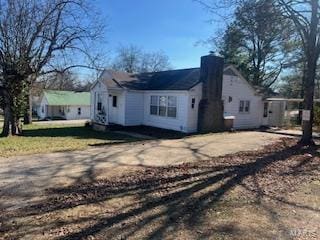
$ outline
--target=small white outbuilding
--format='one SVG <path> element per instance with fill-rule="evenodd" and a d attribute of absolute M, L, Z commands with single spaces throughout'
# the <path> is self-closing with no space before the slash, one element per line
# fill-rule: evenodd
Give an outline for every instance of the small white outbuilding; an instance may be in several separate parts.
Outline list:
<path fill-rule="evenodd" d="M 85 119 L 90 119 L 90 92 L 61 91 L 53 90 L 44 90 L 40 98 L 40 104 L 37 111 L 38 116 L 40 120 L 49 119 L 53 120 L 58 119 L 72 120 Z"/>

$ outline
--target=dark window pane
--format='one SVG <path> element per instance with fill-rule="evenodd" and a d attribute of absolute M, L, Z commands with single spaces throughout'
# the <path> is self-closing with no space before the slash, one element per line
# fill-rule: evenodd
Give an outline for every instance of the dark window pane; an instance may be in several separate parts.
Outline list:
<path fill-rule="evenodd" d="M 150 106 L 150 114 L 153 115 L 158 115 L 158 106 Z"/>
<path fill-rule="evenodd" d="M 176 111 L 177 108 L 175 107 L 168 107 L 168 117 L 172 117 L 175 118 L 176 116 L 177 109 Z"/>
<path fill-rule="evenodd" d="M 240 101 L 239 110 L 239 112 L 243 112 L 244 110 L 244 101 Z"/>
<path fill-rule="evenodd" d="M 158 104 L 158 96 L 151 96 L 151 105 L 157 106 Z"/>
<path fill-rule="evenodd" d="M 191 107 L 193 110 L 195 106 L 195 98 L 192 98 Z"/>
<path fill-rule="evenodd" d="M 99 102 L 97 104 L 97 110 L 100 111 L 102 110 L 102 104 L 103 103 Z"/>
<path fill-rule="evenodd" d="M 265 102 L 264 105 L 264 112 L 263 117 L 268 117 L 268 102 Z"/>
<path fill-rule="evenodd" d="M 245 110 L 245 112 L 249 112 L 250 110 L 250 101 L 246 101 Z"/>
<path fill-rule="evenodd" d="M 113 98 L 112 105 L 113 107 L 117 107 L 117 96 L 113 96 L 112 100 Z"/>
<path fill-rule="evenodd" d="M 159 109 L 159 115 L 162 116 L 166 116 L 166 107 L 164 106 L 160 106 Z"/>

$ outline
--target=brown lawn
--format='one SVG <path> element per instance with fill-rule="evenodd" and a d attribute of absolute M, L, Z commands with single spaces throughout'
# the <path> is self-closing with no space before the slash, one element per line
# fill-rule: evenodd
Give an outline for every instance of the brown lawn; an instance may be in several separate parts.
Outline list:
<path fill-rule="evenodd" d="M 196 163 L 188 163 L 177 166 L 163 167 L 150 167 L 120 176 L 63 187 L 48 189 L 45 194 L 45 200 L 41 200 L 33 205 L 1 212 L 0 239 L 170 239 L 320 239 L 320 154 L 317 147 L 308 148 L 297 146 L 294 139 L 285 139 L 259 151 L 251 152 L 243 152 Z"/>

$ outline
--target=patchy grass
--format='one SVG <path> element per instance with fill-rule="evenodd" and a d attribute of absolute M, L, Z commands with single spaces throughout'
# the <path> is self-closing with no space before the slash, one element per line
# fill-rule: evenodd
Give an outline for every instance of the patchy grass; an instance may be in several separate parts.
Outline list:
<path fill-rule="evenodd" d="M 15 136 L 7 138 L 0 138 L 0 157 L 6 157 L 20 155 L 64 151 L 79 150 L 87 148 L 89 146 L 95 146 L 132 141 L 138 140 L 135 138 L 111 132 L 107 132 L 103 133 L 94 131 L 90 128 L 83 125 L 56 125 L 50 124 L 40 125 L 34 124 L 24 126 L 23 135 L 21 136 Z"/>
<path fill-rule="evenodd" d="M 91 181 L 70 186 L 50 189 L 43 193 L 41 200 L 29 206 L 3 211 L 0 232 L 4 239 L 120 239 L 311 239 L 320 239 L 320 181 L 320 156 L 318 147 L 305 148 L 295 145 L 296 140 L 291 139 L 271 145 L 260 151 L 239 153 L 200 162 L 167 167 L 151 167 L 121 176 Z"/>

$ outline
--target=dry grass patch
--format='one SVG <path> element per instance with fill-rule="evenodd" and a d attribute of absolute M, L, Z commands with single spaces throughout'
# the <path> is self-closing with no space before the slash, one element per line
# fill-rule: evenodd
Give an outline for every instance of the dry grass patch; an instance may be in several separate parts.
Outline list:
<path fill-rule="evenodd" d="M 320 219 L 320 186 L 319 182 L 320 170 L 320 156 L 317 147 L 305 148 L 295 145 L 295 140 L 290 139 L 271 145 L 260 151 L 239 153 L 200 162 L 168 167 L 152 167 L 120 176 L 79 184 L 73 186 L 48 189 L 44 195 L 46 199 L 27 207 L 4 212 L 2 219 L 3 224 L 0 231 L 4 239 L 15 239 L 24 237 L 28 239 L 319 239 L 320 233 L 319 225 Z"/>
<path fill-rule="evenodd" d="M 84 149 L 90 146 L 94 146 L 107 144 L 128 142 L 138 140 L 132 137 L 119 134 L 112 132 L 107 132 L 103 133 L 94 131 L 90 128 L 83 125 L 38 125 L 28 125 L 24 126 L 23 135 L 4 138 L 0 138 L 0 157 L 6 157 L 20 155 L 65 151 L 78 150 Z"/>

